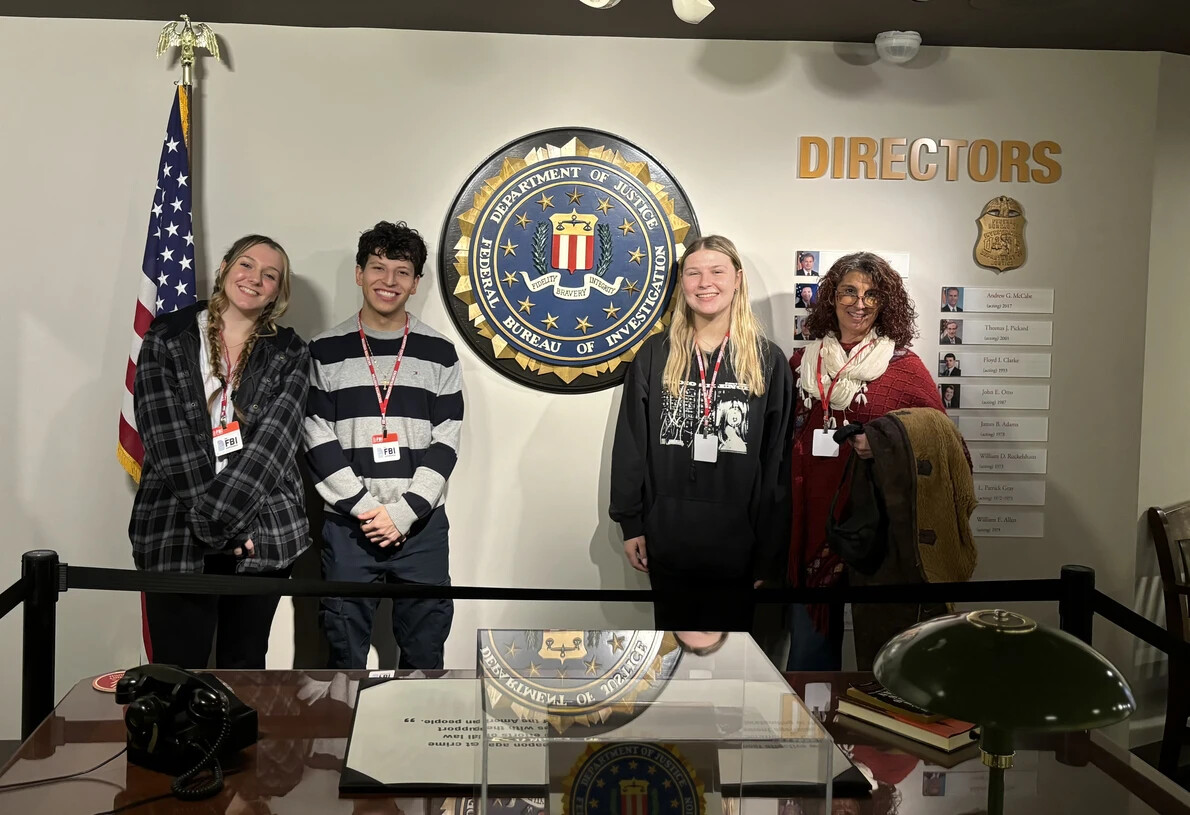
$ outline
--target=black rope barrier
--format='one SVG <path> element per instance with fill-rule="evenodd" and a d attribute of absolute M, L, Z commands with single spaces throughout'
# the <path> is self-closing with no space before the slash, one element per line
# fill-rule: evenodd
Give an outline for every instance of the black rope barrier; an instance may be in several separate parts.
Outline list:
<path fill-rule="evenodd" d="M 0 619 L 5 616 L 24 601 L 28 592 L 28 585 L 22 577 L 14 583 L 0 594 Z"/>
<path fill-rule="evenodd" d="M 648 603 L 671 594 L 645 589 L 587 589 L 417 585 L 271 578 L 248 576 L 161 573 L 60 564 L 55 552 L 37 549 L 22 556 L 22 579 L 0 594 L 0 618 L 24 601 L 25 609 L 22 702 L 23 738 L 53 709 L 55 609 L 59 594 L 70 589 L 111 591 L 309 597 L 423 598 L 496 601 L 615 602 Z M 1095 613 L 1166 653 L 1190 658 L 1190 646 L 1172 637 L 1160 627 L 1095 589 L 1094 572 L 1084 566 L 1064 566 L 1058 579 L 1006 580 L 819 588 L 764 588 L 738 591 L 739 598 L 757 603 L 985 603 L 991 605 L 1020 602 L 1058 602 L 1061 629 L 1090 643 Z M 716 601 L 734 601 L 737 592 L 717 592 Z"/>
<path fill-rule="evenodd" d="M 53 710 L 55 695 L 55 676 L 57 604 L 63 583 L 58 554 L 51 550 L 32 550 L 22 555 L 22 579 L 27 587 L 23 605 L 22 636 L 22 739 L 27 739 L 36 727 Z"/>
<path fill-rule="evenodd" d="M 66 589 L 199 594 L 321 597 L 407 598 L 539 602 L 649 602 L 662 595 L 650 589 L 589 589 L 505 587 L 373 583 L 220 575 L 160 573 L 131 570 L 63 565 Z M 758 603 L 922 603 L 949 602 L 1055 602 L 1061 598 L 1061 579 L 1037 579 L 1016 581 L 1008 580 L 828 588 L 762 588 L 746 592 L 746 597 Z"/>
<path fill-rule="evenodd" d="M 1120 628 L 1169 655 L 1178 655 L 1183 659 L 1190 660 L 1190 645 L 1174 637 L 1164 628 L 1101 592 L 1096 591 L 1094 601 L 1094 611 Z"/>

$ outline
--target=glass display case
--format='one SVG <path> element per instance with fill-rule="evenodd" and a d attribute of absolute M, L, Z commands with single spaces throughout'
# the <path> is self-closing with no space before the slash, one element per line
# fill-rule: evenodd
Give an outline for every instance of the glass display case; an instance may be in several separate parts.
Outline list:
<path fill-rule="evenodd" d="M 486 630 L 477 632 L 477 704 L 480 711 L 480 747 L 477 758 L 479 815 L 486 815 L 489 803 L 513 797 L 543 799 L 549 812 L 567 815 L 698 815 L 730 811 L 753 799 L 822 796 L 828 812 L 841 784 L 866 791 L 867 783 L 747 633 L 622 630 Z"/>

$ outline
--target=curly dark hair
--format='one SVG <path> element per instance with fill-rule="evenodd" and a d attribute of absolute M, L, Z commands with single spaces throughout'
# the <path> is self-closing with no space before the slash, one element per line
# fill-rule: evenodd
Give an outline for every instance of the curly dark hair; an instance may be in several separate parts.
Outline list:
<path fill-rule="evenodd" d="M 832 332 L 838 336 L 840 331 L 835 306 L 835 290 L 842 279 L 848 272 L 857 271 L 868 277 L 881 297 L 882 303 L 874 324 L 877 334 L 892 339 L 896 347 L 906 347 L 917 336 L 916 323 L 917 313 L 913 302 L 904 286 L 901 276 L 881 256 L 868 252 L 857 252 L 840 257 L 820 280 L 817 301 L 804 323 L 813 339 L 819 339 Z"/>
<path fill-rule="evenodd" d="M 425 242 L 416 229 L 411 228 L 403 221 L 395 223 L 381 220 L 371 229 L 363 233 L 359 239 L 356 260 L 356 265 L 362 268 L 366 265 L 369 256 L 373 254 L 393 260 L 406 260 L 413 264 L 416 277 L 422 276 L 428 252 Z"/>

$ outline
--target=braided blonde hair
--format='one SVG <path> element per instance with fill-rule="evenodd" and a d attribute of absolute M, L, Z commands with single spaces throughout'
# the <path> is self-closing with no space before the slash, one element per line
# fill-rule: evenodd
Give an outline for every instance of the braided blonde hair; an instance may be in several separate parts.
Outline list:
<path fill-rule="evenodd" d="M 277 332 L 277 321 L 288 308 L 291 294 L 290 263 L 288 255 L 279 243 L 263 235 L 248 235 L 237 240 L 225 253 L 214 283 L 212 295 L 208 304 L 207 340 L 210 351 L 209 363 L 223 390 L 227 388 L 227 375 L 224 370 L 223 315 L 229 304 L 224 288 L 227 276 L 235 262 L 250 249 L 258 245 L 265 245 L 279 253 L 283 261 L 276 299 L 265 307 L 257 319 L 240 355 L 231 377 L 233 393 L 239 388 L 246 366 L 256 342 L 260 337 L 275 336 Z M 212 395 L 208 410 L 212 407 L 219 393 Z M 238 408 L 233 404 L 235 414 L 240 415 Z"/>

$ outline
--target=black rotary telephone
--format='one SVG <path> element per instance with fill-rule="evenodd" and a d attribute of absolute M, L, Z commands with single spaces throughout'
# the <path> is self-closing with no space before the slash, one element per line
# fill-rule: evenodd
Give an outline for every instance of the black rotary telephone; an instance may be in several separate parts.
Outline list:
<path fill-rule="evenodd" d="M 225 684 L 211 674 L 190 672 L 173 666 L 150 664 L 128 670 L 116 685 L 116 703 L 127 705 L 124 717 L 127 730 L 128 762 L 153 770 L 177 776 L 170 790 L 181 799 L 198 800 L 218 794 L 224 784 L 221 759 L 226 760 L 258 740 L 257 712 L 239 700 Z M 193 779 L 209 766 L 212 776 L 210 780 L 192 786 Z"/>

